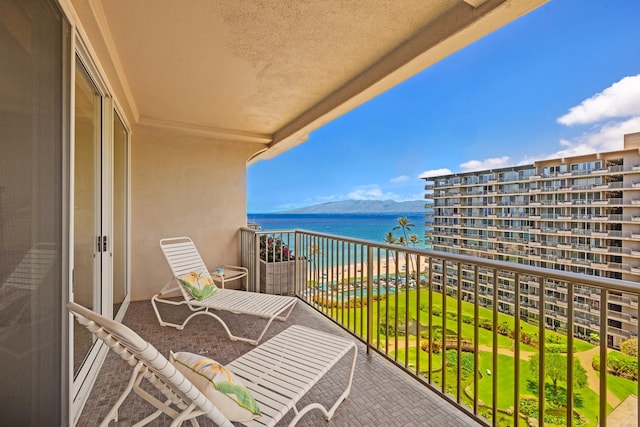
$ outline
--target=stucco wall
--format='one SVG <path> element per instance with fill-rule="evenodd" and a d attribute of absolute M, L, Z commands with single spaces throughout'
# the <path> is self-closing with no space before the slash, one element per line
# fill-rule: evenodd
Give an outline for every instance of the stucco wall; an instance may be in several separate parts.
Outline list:
<path fill-rule="evenodd" d="M 146 128 L 134 129 L 131 148 L 131 294 L 132 300 L 148 299 L 160 290 L 172 275 L 159 247 L 159 240 L 164 237 L 188 236 L 193 239 L 209 269 L 222 264 L 237 264 L 239 259 L 238 229 L 246 224 L 246 160 L 257 148 L 251 145 L 217 141 L 206 138 Z"/>

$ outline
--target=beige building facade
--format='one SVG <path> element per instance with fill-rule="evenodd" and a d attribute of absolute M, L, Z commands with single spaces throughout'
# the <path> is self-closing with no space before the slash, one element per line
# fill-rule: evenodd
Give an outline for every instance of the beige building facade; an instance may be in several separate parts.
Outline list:
<path fill-rule="evenodd" d="M 433 222 L 428 222 L 427 239 L 435 250 L 634 282 L 640 283 L 640 133 L 624 135 L 624 150 L 540 161 L 529 165 L 439 176 L 426 178 L 428 204 L 433 208 Z M 529 277 L 521 277 L 520 282 L 520 317 L 535 323 L 543 321 L 547 327 L 566 331 L 569 306 L 574 308 L 574 335 L 584 339 L 600 332 L 600 292 L 594 289 L 577 287 L 572 301 L 568 300 L 567 289 Z M 617 348 L 622 341 L 638 334 L 637 298 L 622 294 L 610 294 L 608 298 L 607 343 Z M 515 297 L 514 277 L 499 279 L 498 304 L 500 311 L 514 315 Z M 493 304 L 493 283 L 481 274 L 479 302 L 487 307 Z M 462 289 L 471 297 L 474 287 L 471 279 L 463 280 Z M 533 313 L 538 311 L 543 292 L 545 319 L 539 319 Z"/>

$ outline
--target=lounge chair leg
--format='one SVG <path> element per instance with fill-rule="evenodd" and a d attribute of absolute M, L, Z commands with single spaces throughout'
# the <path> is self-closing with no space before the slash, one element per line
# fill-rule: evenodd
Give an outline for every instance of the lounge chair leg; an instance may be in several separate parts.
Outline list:
<path fill-rule="evenodd" d="M 353 346 L 353 357 L 348 382 L 346 387 L 342 394 L 338 398 L 331 408 L 327 411 L 325 407 L 318 403 L 312 403 L 306 406 L 300 411 L 294 406 L 293 410 L 296 415 L 293 420 L 289 423 L 289 427 L 295 426 L 302 417 L 308 412 L 313 409 L 320 409 L 323 413 L 326 421 L 330 421 L 339 406 L 349 395 L 353 379 L 357 356 L 357 347 Z"/>
<path fill-rule="evenodd" d="M 118 412 L 119 408 L 123 402 L 129 394 L 141 376 L 141 371 L 144 365 L 139 361 L 135 366 L 133 370 L 132 374 L 127 386 L 123 392 L 117 400 L 115 404 L 103 420 L 100 426 L 103 427 L 107 427 L 112 420 L 116 422 L 118 421 Z"/>

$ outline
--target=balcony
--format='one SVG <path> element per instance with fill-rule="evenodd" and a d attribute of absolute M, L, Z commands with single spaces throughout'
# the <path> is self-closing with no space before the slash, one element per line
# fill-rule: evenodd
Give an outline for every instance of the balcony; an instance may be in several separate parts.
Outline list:
<path fill-rule="evenodd" d="M 561 301 L 562 312 L 545 310 L 545 304 L 523 303 L 517 293 L 528 294 L 525 284 L 536 284 L 547 290 L 559 288 L 579 293 L 599 294 L 601 290 L 620 292 L 637 301 L 640 290 L 632 283 L 465 256 L 383 244 L 318 233 L 295 231 L 262 232 L 244 227 L 241 231 L 241 263 L 250 270 L 249 290 L 260 289 L 260 277 L 256 270 L 258 253 L 255 249 L 261 234 L 275 234 L 287 241 L 295 254 L 307 263 L 307 280 L 295 282 L 285 291 L 301 298 L 287 323 L 274 322 L 267 332 L 268 338 L 294 323 L 350 337 L 359 343 L 359 356 L 351 394 L 328 424 L 314 410 L 304 418 L 305 425 L 453 425 L 511 425 L 519 416 L 508 409 L 522 399 L 538 400 L 519 386 L 519 379 L 528 378 L 529 370 L 524 368 L 533 353 L 543 362 L 547 352 L 539 353 L 539 348 L 510 338 L 498 331 L 520 330 L 537 335 L 542 343 L 547 335 L 568 348 L 576 348 L 577 353 L 566 353 L 570 360 L 607 352 L 605 339 L 599 347 L 569 335 L 558 334 L 550 323 L 528 323 L 525 319 L 559 321 L 570 331 L 586 322 L 573 317 L 574 306 L 548 295 L 528 295 L 531 300 Z M 225 333 L 208 318 L 197 318 L 183 331 L 159 327 L 149 304 L 136 301 L 129 309 L 124 321 L 165 354 L 170 350 L 183 350 L 207 354 L 224 364 L 252 348 L 250 344 L 229 341 Z M 117 356 L 109 355 L 80 419 L 80 425 L 93 425 L 113 402 L 128 378 L 126 368 Z M 568 413 L 580 412 L 589 420 L 587 425 L 594 426 L 619 402 L 607 401 L 609 394 L 598 395 L 601 386 L 588 360 L 580 359 L 596 383 L 582 387 L 568 381 L 561 386 L 568 396 L 589 396 L 590 408 L 568 406 Z M 302 401 L 330 399 L 334 388 L 344 380 L 347 370 L 341 365 L 313 389 Z M 133 423 L 149 414 L 150 409 L 134 399 L 125 404 L 121 420 Z M 223 314 L 231 328 L 252 329 L 256 320 L 232 314 Z M 590 309 L 590 313 L 602 318 L 609 314 L 605 304 L 602 309 Z M 608 332 L 618 338 L 629 337 L 616 329 L 608 326 Z M 498 295 L 499 288 L 513 290 L 513 296 Z M 509 316 L 506 312 L 517 313 L 527 310 L 524 318 Z M 444 348 L 437 353 L 427 351 L 436 344 Z M 171 315 L 184 317 L 177 306 Z M 444 349 L 447 353 L 445 370 L 442 365 Z M 529 418 L 542 416 L 542 412 L 534 412 Z M 590 329 L 599 331 L 600 326 L 594 323 Z M 539 385 L 536 396 L 544 396 Z M 503 299 L 510 301 L 508 307 L 501 304 Z M 469 364 L 473 367 L 470 372 L 463 371 Z M 480 288 L 481 280 L 489 286 Z M 443 297 L 442 288 L 450 297 Z"/>
<path fill-rule="evenodd" d="M 455 373 L 447 373 L 444 379 L 449 378 L 446 387 L 442 387 L 442 377 L 435 373 L 434 363 L 423 349 L 423 354 L 416 349 L 431 339 L 423 329 L 422 336 L 384 334 L 387 328 L 395 329 L 404 322 L 417 326 L 415 314 L 407 315 L 407 311 L 419 314 L 421 328 L 433 322 L 444 325 L 457 337 L 447 345 L 451 348 L 473 345 L 475 339 L 485 332 L 479 327 L 475 327 L 483 316 L 500 317 L 507 311 L 516 312 L 526 311 L 522 318 L 505 317 L 507 324 L 535 329 L 540 335 L 556 333 L 545 328 L 556 329 L 551 325 L 538 325 L 535 319 L 545 318 L 563 325 L 560 330 L 573 330 L 576 325 L 586 326 L 571 315 L 576 308 L 563 300 L 560 305 L 566 311 L 545 313 L 544 304 L 530 304 L 522 301 L 514 295 L 508 309 L 500 305 L 505 295 L 498 295 L 498 289 L 511 286 L 503 280 L 521 281 L 520 295 L 529 294 L 523 285 L 534 283 L 548 290 L 561 288 L 564 294 L 571 291 L 599 298 L 602 289 L 613 290 L 637 299 L 638 287 L 628 282 L 605 279 L 452 254 L 427 251 L 355 240 L 322 234 L 290 231 L 301 255 L 314 266 L 309 269 L 316 272 L 302 289 L 300 297 L 368 344 L 371 350 L 383 355 L 422 382 L 443 392 L 443 398 L 460 406 L 461 410 L 482 423 L 492 423 L 486 420 L 499 413 L 498 408 L 482 408 L 469 391 L 477 384 L 481 388 L 494 386 L 480 384 L 487 378 L 475 379 L 468 385 Z M 601 330 L 596 319 L 608 314 L 606 307 L 588 311 L 597 317 L 588 328 L 597 331 Z M 462 322 L 458 309 L 468 304 L 472 314 Z M 403 315 L 405 320 L 386 320 L 397 308 Z M 372 311 L 363 310 L 357 316 L 352 307 L 376 307 Z M 321 253 L 308 253 L 307 247 L 321 247 Z M 400 351 L 396 353 L 393 348 L 417 348 L 411 352 Z M 441 292 L 445 287 L 451 297 L 443 300 Z M 619 332 L 609 329 L 616 339 L 624 338 Z M 509 424 L 509 421 L 500 420 L 497 425 Z M 544 296 L 545 302 L 551 302 L 550 296 Z M 534 295 L 530 298 L 535 301 L 541 297 Z M 526 319 L 532 319 L 535 324 L 529 324 Z M 574 345 L 583 342 L 575 338 Z M 420 271 L 419 276 L 409 272 Z M 605 342 L 598 351 L 604 351 Z M 497 334 L 492 334 L 495 339 L 500 340 Z M 480 281 L 488 285 L 480 287 Z M 494 373 L 490 381 L 496 381 Z"/>
<path fill-rule="evenodd" d="M 312 411 L 304 417 L 298 425 L 311 426 L 376 425 L 399 426 L 432 422 L 440 425 L 477 426 L 477 422 L 465 415 L 453 405 L 446 405 L 439 395 L 404 373 L 392 362 L 376 352 L 367 352 L 366 346 L 360 342 L 356 370 L 350 396 L 340 405 L 330 423 L 326 422 L 320 411 Z M 255 347 L 247 343 L 229 340 L 223 329 L 213 324 L 210 318 L 196 318 L 183 331 L 159 326 L 150 304 L 145 301 L 131 303 L 123 322 L 136 331 L 165 355 L 172 351 L 182 350 L 206 355 L 224 365 Z M 130 369 L 120 358 L 111 351 L 107 357 L 78 422 L 79 426 L 97 426 L 108 408 L 112 406 L 129 379 Z M 266 333 L 264 341 L 294 324 L 306 326 L 338 335 L 351 336 L 348 332 L 326 320 L 324 316 L 303 301 L 299 301 L 287 322 L 274 322 Z M 347 360 L 342 360 L 301 402 L 302 406 L 314 400 L 327 405 L 340 394 L 336 390 L 344 383 L 348 371 Z M 151 413 L 153 408 L 139 398 L 130 396 L 120 409 L 119 425 L 132 425 Z M 230 326 L 239 330 L 252 329 L 255 319 L 229 314 L 223 316 Z M 154 425 L 168 426 L 171 420 L 162 415 Z M 201 418 L 197 419 L 202 426 L 212 426 L 212 422 Z M 285 425 L 293 418 L 290 413 L 279 425 Z M 173 308 L 174 316 L 185 316 L 178 308 Z"/>

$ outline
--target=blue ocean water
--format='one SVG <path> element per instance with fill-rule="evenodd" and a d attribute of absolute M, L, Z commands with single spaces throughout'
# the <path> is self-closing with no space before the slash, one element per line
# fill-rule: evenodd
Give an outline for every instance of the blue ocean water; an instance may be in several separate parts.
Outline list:
<path fill-rule="evenodd" d="M 393 228 L 398 225 L 398 218 L 405 215 L 414 226 L 408 234 L 417 234 L 420 243 L 419 247 L 424 248 L 425 222 L 425 215 L 421 213 L 409 213 L 405 214 L 399 213 L 387 214 L 381 213 L 377 214 L 248 214 L 248 222 L 260 224 L 262 230 L 269 231 L 274 230 L 304 230 L 378 242 L 383 242 L 387 233 L 393 231 L 397 238 L 403 233 L 400 229 L 394 231 Z"/>

